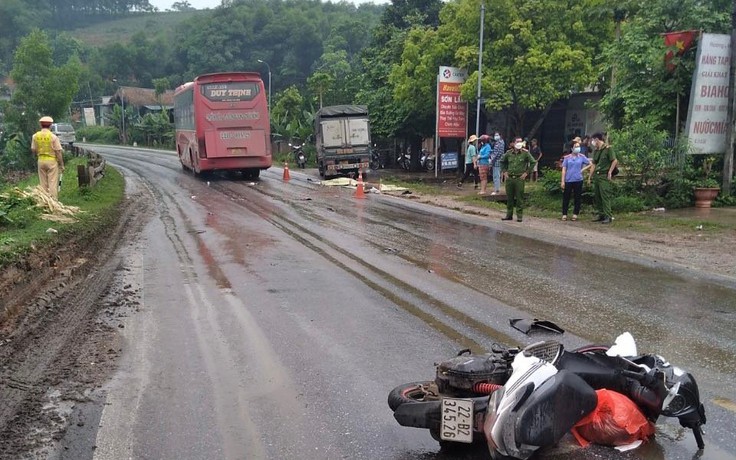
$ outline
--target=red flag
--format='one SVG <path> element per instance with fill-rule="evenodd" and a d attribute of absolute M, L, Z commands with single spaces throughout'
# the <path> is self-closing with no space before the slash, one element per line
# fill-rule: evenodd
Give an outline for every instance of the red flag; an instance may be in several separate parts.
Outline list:
<path fill-rule="evenodd" d="M 695 39 L 699 34 L 699 30 L 689 30 L 687 31 L 681 31 L 666 33 L 662 34 L 664 38 L 664 45 L 669 48 L 674 48 L 667 51 L 665 57 L 665 64 L 668 71 L 673 72 L 676 66 L 670 62 L 676 53 L 679 56 L 683 55 L 687 50 L 691 48 Z"/>

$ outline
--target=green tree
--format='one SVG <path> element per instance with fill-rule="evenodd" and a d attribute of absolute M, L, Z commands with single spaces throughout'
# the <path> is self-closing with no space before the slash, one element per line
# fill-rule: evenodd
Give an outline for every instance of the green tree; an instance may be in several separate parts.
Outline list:
<path fill-rule="evenodd" d="M 22 40 L 15 54 L 14 64 L 11 75 L 16 84 L 8 109 L 7 119 L 28 136 L 38 128 L 38 117 L 45 115 L 61 120 L 68 112 L 72 97 L 76 94 L 81 65 L 76 55 L 60 68 L 53 65 L 51 47 L 47 34 L 36 29 Z"/>
<path fill-rule="evenodd" d="M 442 3 L 437 0 L 393 0 L 382 15 L 380 24 L 374 30 L 370 46 L 366 47 L 362 55 L 362 65 L 363 75 L 360 81 L 360 89 L 356 96 L 357 102 L 368 105 L 371 119 L 371 128 L 375 138 L 399 137 L 412 146 L 412 160 L 415 167 L 418 161 L 422 136 L 429 131 L 430 121 L 420 113 L 413 113 L 412 108 L 417 104 L 412 100 L 408 105 L 406 99 L 398 99 L 395 95 L 409 94 L 401 89 L 396 90 L 396 85 L 408 81 L 412 78 L 403 78 L 391 69 L 401 63 L 404 46 L 411 28 L 432 28 L 438 25 Z M 418 35 L 412 37 L 417 40 Z"/>
<path fill-rule="evenodd" d="M 0 35 L 0 61 L 11 66 L 13 54 L 21 39 L 32 31 L 34 27 L 39 27 L 46 23 L 50 15 L 49 11 L 39 8 L 34 8 L 33 2 L 27 2 L 23 0 L 2 0 L 0 3 Z M 10 69 L 1 65 L 0 64 L 0 76 Z"/>
<path fill-rule="evenodd" d="M 416 137 L 427 137 L 433 135 L 435 128 L 435 115 L 436 77 L 439 66 L 451 58 L 451 54 L 444 50 L 436 29 L 425 27 L 417 27 L 410 30 L 404 44 L 401 62 L 393 67 L 389 80 L 393 87 L 395 100 L 400 103 L 406 115 L 401 131 L 404 135 Z"/>
<path fill-rule="evenodd" d="M 676 65 L 674 72 L 667 71 L 664 60 L 666 51 L 661 33 L 684 30 L 704 30 L 715 33 L 728 31 L 729 17 L 726 9 L 717 10 L 714 2 L 703 2 L 696 0 L 653 0 L 622 24 L 620 38 L 611 42 L 606 48 L 604 54 L 606 66 L 602 75 L 608 75 L 615 68 L 616 82 L 606 92 L 600 103 L 600 108 L 615 129 L 620 129 L 644 119 L 658 130 L 664 130 L 674 133 L 676 124 L 682 124 L 689 97 L 694 67 L 695 46 L 682 55 L 673 58 L 672 63 Z M 681 102 L 681 119 L 675 121 L 678 97 Z"/>
<path fill-rule="evenodd" d="M 304 98 L 296 86 L 291 86 L 277 95 L 275 104 L 271 112 L 272 119 L 276 121 L 273 127 L 273 133 L 286 139 L 298 139 L 303 142 L 309 135 L 312 129 L 309 123 L 308 114 L 310 112 L 305 113 L 305 102 Z"/>
<path fill-rule="evenodd" d="M 319 108 L 323 108 L 323 96 L 332 88 L 335 83 L 335 78 L 329 73 L 320 71 L 313 74 L 308 78 L 307 83 L 310 90 L 315 93 L 318 94 Z"/>
<path fill-rule="evenodd" d="M 163 78 L 153 79 L 154 91 L 155 97 L 160 106 L 163 112 L 162 95 L 168 90 L 170 89 L 170 83 L 168 78 Z"/>
<path fill-rule="evenodd" d="M 594 60 L 601 45 L 611 37 L 611 27 L 604 23 L 592 25 L 584 20 L 589 9 L 601 3 L 599 0 L 571 0 L 567 2 L 552 0 L 502 0 L 488 5 L 484 27 L 488 34 L 485 38 L 482 81 L 482 96 L 485 100 L 485 108 L 492 110 L 507 110 L 510 115 L 514 134 L 532 136 L 544 117 L 525 134 L 525 115 L 528 111 L 539 110 L 545 115 L 554 102 L 574 92 L 581 91 L 595 83 Z M 455 65 L 469 69 L 477 68 L 478 50 L 478 22 L 479 0 L 462 0 L 446 5 L 442 13 L 442 24 L 438 31 L 438 38 L 444 45 L 439 50 L 454 50 Z M 470 101 L 475 101 L 477 70 L 471 73 L 462 90 L 463 97 Z"/>
<path fill-rule="evenodd" d="M 150 112 L 145 114 L 133 127 L 134 128 L 133 139 L 139 140 L 146 145 L 159 147 L 167 145 L 171 146 L 174 136 L 174 130 L 173 126 L 170 122 L 166 111 L 156 113 Z"/>
<path fill-rule="evenodd" d="M 174 11 L 191 11 L 195 9 L 188 0 L 183 0 L 183 1 L 179 1 L 175 2 L 171 5 L 171 10 Z"/>
<path fill-rule="evenodd" d="M 138 123 L 137 115 L 133 109 L 127 106 L 125 107 L 125 111 L 123 112 L 121 105 L 114 105 L 111 111 L 105 115 L 108 124 L 117 128 L 120 143 L 127 144 L 128 140 L 128 130 Z"/>

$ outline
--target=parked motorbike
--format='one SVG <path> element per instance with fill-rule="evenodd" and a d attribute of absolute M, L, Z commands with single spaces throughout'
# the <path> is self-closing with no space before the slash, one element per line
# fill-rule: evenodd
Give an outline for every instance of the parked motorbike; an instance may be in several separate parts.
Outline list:
<path fill-rule="evenodd" d="M 411 166 L 411 162 L 410 153 L 408 152 L 401 152 L 398 157 L 396 161 L 397 165 L 403 169 L 407 171 L 410 170 Z"/>
<path fill-rule="evenodd" d="M 375 148 L 371 149 L 371 154 L 369 166 L 371 170 L 376 170 L 385 168 L 382 157 L 379 151 Z"/>
<path fill-rule="evenodd" d="M 306 160 L 307 162 L 306 156 L 303 150 L 303 144 L 295 144 L 289 143 L 289 145 L 292 149 L 293 154 L 295 162 L 299 168 L 304 169 L 306 165 Z"/>
<path fill-rule="evenodd" d="M 421 154 L 419 161 L 419 166 L 421 171 L 434 171 L 435 165 L 435 156 L 425 149 L 422 149 Z M 397 165 L 403 169 L 407 171 L 411 169 L 411 157 L 409 152 L 402 152 L 397 159 Z"/>
<path fill-rule="evenodd" d="M 420 159 L 420 166 L 423 170 L 430 171 L 434 171 L 435 167 L 435 156 L 429 153 L 428 149 L 422 149 L 422 153 Z"/>
<path fill-rule="evenodd" d="M 539 449 L 554 445 L 582 419 L 595 409 L 598 401 L 596 390 L 607 389 L 623 394 L 636 404 L 649 421 L 655 422 L 660 415 L 678 418 L 681 425 L 692 430 L 699 448 L 703 449 L 702 427 L 706 420 L 696 381 L 691 374 L 671 365 L 660 356 L 651 354 L 637 355 L 632 337 L 627 347 L 627 333 L 618 338 L 614 347 L 591 346 L 569 351 L 556 341 L 539 342 L 523 349 L 494 346 L 492 353 L 479 355 L 463 350 L 454 358 L 437 364 L 435 381 L 408 383 L 395 388 L 389 395 L 388 402 L 396 420 L 403 426 L 428 429 L 432 437 L 444 445 L 485 440 L 493 458 L 527 459 Z"/>

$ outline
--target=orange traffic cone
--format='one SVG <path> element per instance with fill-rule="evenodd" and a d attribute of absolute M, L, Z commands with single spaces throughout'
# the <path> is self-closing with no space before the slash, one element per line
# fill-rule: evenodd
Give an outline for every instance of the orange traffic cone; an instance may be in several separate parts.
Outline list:
<path fill-rule="evenodd" d="M 290 179 L 290 173 L 288 165 L 288 162 L 285 162 L 284 164 L 283 177 L 283 181 L 289 181 Z"/>
<path fill-rule="evenodd" d="M 357 198 L 361 199 L 365 198 L 364 184 L 362 174 L 362 169 L 359 169 L 359 173 L 356 191 L 355 194 L 355 198 Z"/>

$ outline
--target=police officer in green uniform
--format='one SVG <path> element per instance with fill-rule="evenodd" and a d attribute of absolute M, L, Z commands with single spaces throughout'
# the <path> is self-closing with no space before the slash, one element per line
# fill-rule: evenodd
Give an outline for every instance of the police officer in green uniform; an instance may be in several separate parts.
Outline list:
<path fill-rule="evenodd" d="M 522 222 L 523 218 L 525 179 L 532 171 L 536 163 L 536 161 L 529 151 L 523 148 L 523 142 L 521 138 L 517 137 L 512 145 L 512 149 L 508 150 L 501 160 L 501 169 L 505 182 L 505 188 L 507 196 L 507 215 L 501 220 L 512 220 L 514 207 L 516 207 L 517 217 L 517 222 Z"/>
<path fill-rule="evenodd" d="M 612 215 L 611 204 L 613 197 L 613 183 L 612 185 L 613 172 L 617 165 L 618 161 L 611 147 L 605 142 L 601 133 L 597 133 L 592 136 L 590 145 L 593 150 L 592 163 L 588 180 L 590 186 L 592 178 L 595 206 L 599 216 L 593 222 L 600 222 L 604 224 L 610 224 L 612 220 Z"/>

